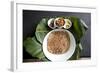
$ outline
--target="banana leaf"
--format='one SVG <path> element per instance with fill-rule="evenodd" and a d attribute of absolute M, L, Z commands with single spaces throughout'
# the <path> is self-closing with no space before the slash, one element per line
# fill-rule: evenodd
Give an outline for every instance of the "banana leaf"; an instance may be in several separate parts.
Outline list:
<path fill-rule="evenodd" d="M 88 27 L 84 25 L 86 25 L 84 21 L 81 21 L 83 20 L 76 17 L 69 17 L 70 21 L 71 19 L 72 25 L 72 27 L 68 30 L 72 32 L 76 40 L 76 43 L 80 43 L 81 38 L 83 37 L 85 33 L 88 28 Z"/>
<path fill-rule="evenodd" d="M 77 43 L 75 51 L 71 58 L 68 60 L 76 60 L 80 58 L 80 55 L 83 48 L 82 47 L 81 42 L 80 42 L 82 37 L 84 36 L 86 31 L 88 28 L 88 27 L 83 20 L 76 17 L 69 17 L 70 21 L 71 19 L 72 25 L 72 27 L 68 30 L 71 32 L 72 32 L 76 40 L 76 45 Z"/>
<path fill-rule="evenodd" d="M 82 48 L 79 43 L 78 45 L 77 43 L 75 51 L 71 58 L 68 59 L 71 60 L 78 60 L 80 58 L 81 50 L 82 52 Z"/>
<path fill-rule="evenodd" d="M 46 34 L 50 31 L 52 30 L 48 27 L 47 22 L 48 22 L 48 18 L 43 18 L 37 26 L 36 30 L 35 35 L 38 41 L 42 44 L 44 38 Z"/>
<path fill-rule="evenodd" d="M 42 45 L 41 44 L 37 42 L 36 38 L 34 37 L 30 38 L 32 37 L 28 37 L 24 42 L 23 44 L 26 49 L 27 52 L 34 57 L 36 57 L 40 59 L 41 60 L 45 60 L 46 62 L 47 58 L 46 60 L 44 53 L 42 51 L 42 47 L 41 49 Z"/>

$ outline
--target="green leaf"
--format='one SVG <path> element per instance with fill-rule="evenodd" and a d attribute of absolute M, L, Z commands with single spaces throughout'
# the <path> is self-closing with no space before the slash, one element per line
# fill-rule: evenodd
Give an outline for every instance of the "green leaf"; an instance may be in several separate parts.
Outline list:
<path fill-rule="evenodd" d="M 81 19 L 80 20 L 81 25 L 84 27 L 85 31 L 86 29 L 87 31 L 88 27 L 85 22 Z"/>
<path fill-rule="evenodd" d="M 34 57 L 36 57 L 40 59 L 45 58 L 45 56 L 42 50 L 42 48 L 41 44 L 40 44 L 37 42 L 35 37 L 32 38 L 28 37 L 24 42 L 24 46 L 26 49 L 26 51 Z"/>
<path fill-rule="evenodd" d="M 80 19 L 76 17 L 71 17 L 68 19 L 70 19 L 72 23 L 72 27 L 69 29 L 73 34 L 75 38 L 77 43 L 79 43 L 81 39 L 85 33 L 87 29 L 86 25 L 85 27 L 86 24 Z"/>
<path fill-rule="evenodd" d="M 42 44 L 44 38 L 46 34 L 50 31 L 52 30 L 48 27 L 47 21 L 48 23 L 48 18 L 43 18 L 37 26 L 35 34 L 37 40 Z"/>
<path fill-rule="evenodd" d="M 45 56 L 42 49 L 42 43 L 45 36 L 49 31 L 50 30 L 52 30 L 48 27 L 47 23 L 48 19 L 44 18 L 39 22 L 39 24 L 37 26 L 35 34 L 35 36 L 33 36 L 33 38 L 30 37 L 25 40 L 24 42 L 24 46 L 27 52 L 34 57 L 36 57 L 43 60 L 44 61 L 48 61 L 48 60 Z M 40 43 L 41 43 L 41 44 L 40 45 Z"/>
<path fill-rule="evenodd" d="M 49 31 L 51 30 L 48 26 L 47 21 L 48 23 L 48 18 L 43 18 L 39 23 L 37 26 L 36 31 L 36 32 L 40 31 L 38 32 L 42 31 L 40 32 Z"/>
<path fill-rule="evenodd" d="M 75 51 L 71 58 L 68 60 L 78 60 L 80 57 L 81 52 L 81 48 L 79 44 L 77 44 L 76 47 Z"/>
<path fill-rule="evenodd" d="M 42 44 L 44 39 L 44 38 L 48 32 L 49 31 L 45 32 L 47 31 L 43 32 L 38 32 L 40 31 L 37 32 L 36 30 L 35 35 L 38 41 Z"/>

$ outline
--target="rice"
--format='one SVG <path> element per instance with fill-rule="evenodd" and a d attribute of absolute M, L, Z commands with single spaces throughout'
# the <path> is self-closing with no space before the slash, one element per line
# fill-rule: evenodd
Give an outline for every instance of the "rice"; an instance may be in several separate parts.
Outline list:
<path fill-rule="evenodd" d="M 70 46 L 70 39 L 69 34 L 65 31 L 55 31 L 51 33 L 50 33 L 48 38 L 47 41 L 47 48 L 50 53 L 55 54 L 62 54 L 68 51 L 68 50 Z"/>

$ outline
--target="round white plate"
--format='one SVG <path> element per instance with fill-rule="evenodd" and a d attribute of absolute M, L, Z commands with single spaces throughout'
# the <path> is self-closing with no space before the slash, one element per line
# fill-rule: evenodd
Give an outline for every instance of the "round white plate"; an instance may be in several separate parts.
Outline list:
<path fill-rule="evenodd" d="M 56 29 L 51 31 L 45 36 L 45 37 L 43 41 L 43 51 L 45 55 L 49 60 L 54 61 L 67 61 L 73 54 L 75 50 L 76 44 L 76 43 L 75 39 L 73 35 L 70 31 L 63 29 Z M 50 53 L 47 49 L 47 40 L 50 33 L 51 35 L 51 33 L 56 31 L 64 31 L 68 32 L 70 39 L 70 45 L 69 49 L 66 53 L 62 54 L 54 54 Z"/>

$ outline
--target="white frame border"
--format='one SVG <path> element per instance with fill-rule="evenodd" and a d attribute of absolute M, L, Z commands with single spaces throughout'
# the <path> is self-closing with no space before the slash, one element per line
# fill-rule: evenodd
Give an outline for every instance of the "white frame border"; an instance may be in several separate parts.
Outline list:
<path fill-rule="evenodd" d="M 40 69 L 38 70 L 47 69 L 62 68 L 70 67 L 74 67 L 89 66 L 93 66 L 97 64 L 96 44 L 93 42 L 97 42 L 93 39 L 95 34 L 97 22 L 96 24 L 96 9 L 95 7 L 80 7 L 66 6 L 66 5 L 64 6 L 60 5 L 62 6 L 56 5 L 46 5 L 30 3 L 12 2 L 11 4 L 12 8 L 11 10 L 12 16 L 11 21 L 12 19 L 11 25 L 12 23 L 12 27 L 11 27 L 13 32 L 12 33 L 12 47 L 11 54 L 12 52 L 11 65 L 11 70 L 16 71 L 25 71 L 23 70 L 28 71 L 26 70 L 30 71 Z M 32 9 L 35 10 L 44 10 L 48 11 L 46 10 L 54 11 L 61 11 L 63 10 L 64 13 L 64 11 L 66 12 L 66 9 L 65 8 L 69 9 L 67 11 L 68 13 L 68 11 L 71 12 L 82 12 L 86 13 L 84 12 L 89 13 L 87 12 L 91 13 L 91 33 L 92 31 L 91 36 L 91 61 L 90 59 L 88 60 L 78 60 L 74 61 L 60 62 L 37 62 L 33 64 L 34 63 L 23 63 L 22 60 L 22 50 L 19 49 L 22 48 L 22 31 L 21 33 L 22 29 L 22 11 L 23 9 L 32 10 Z M 61 10 L 59 10 L 61 8 L 63 9 Z M 94 25 L 95 23 L 95 26 L 92 25 Z M 50 9 L 51 7 L 51 10 Z M 93 49 L 94 48 L 96 49 Z"/>

